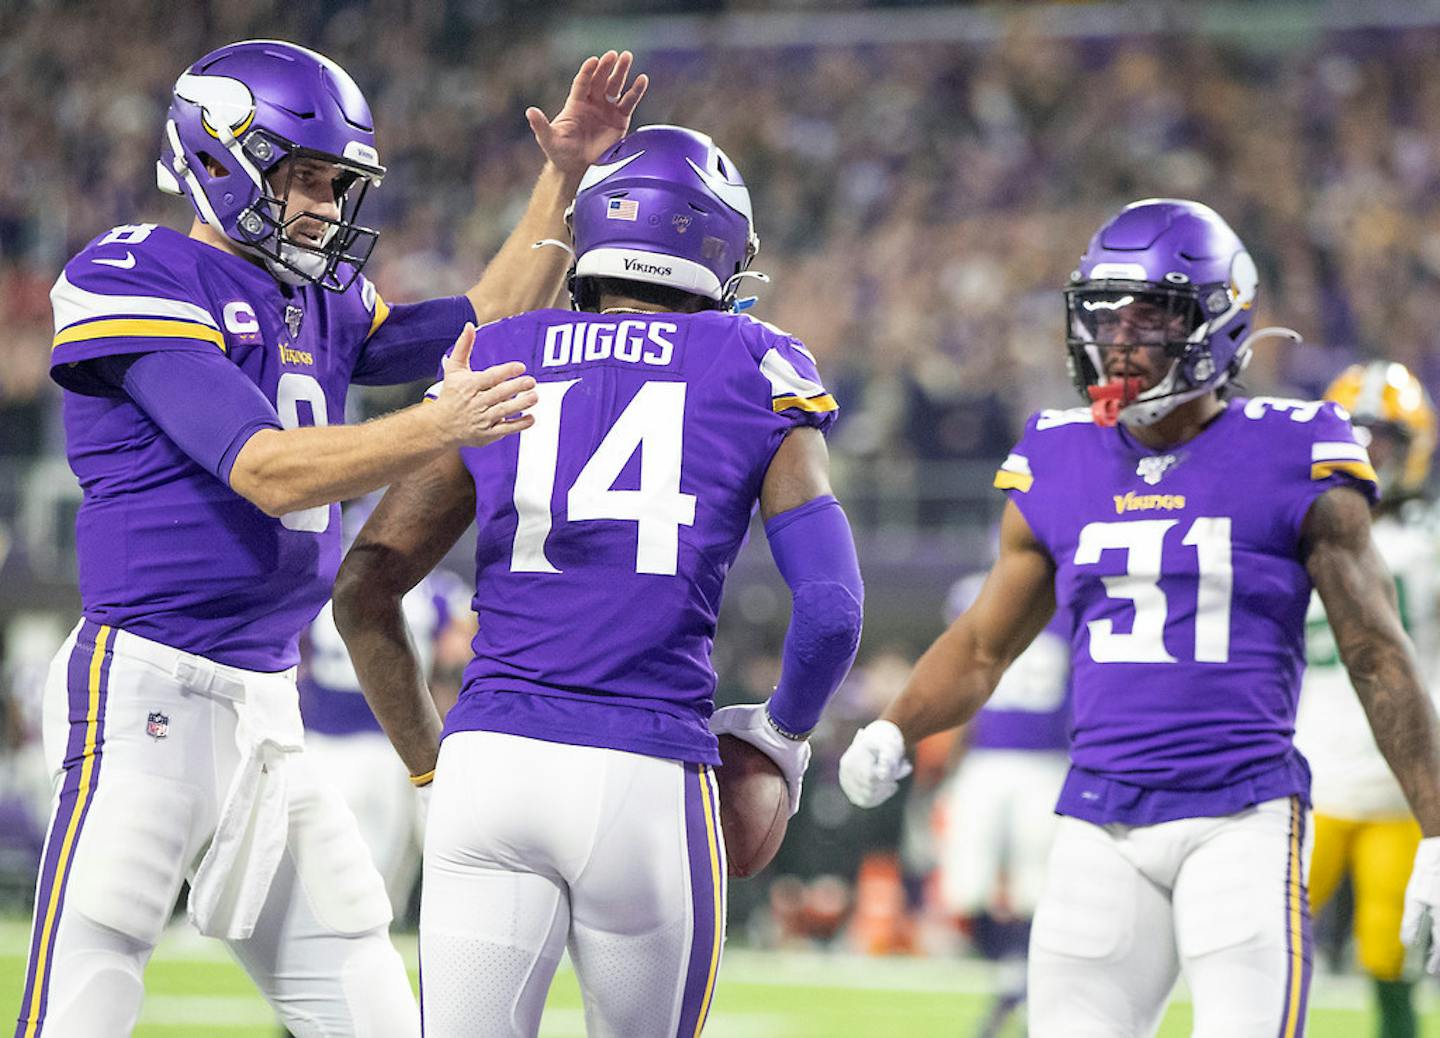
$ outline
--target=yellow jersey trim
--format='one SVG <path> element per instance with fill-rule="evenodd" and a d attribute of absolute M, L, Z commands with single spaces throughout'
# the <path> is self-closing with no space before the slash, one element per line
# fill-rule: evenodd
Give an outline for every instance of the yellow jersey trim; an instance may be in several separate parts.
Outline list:
<path fill-rule="evenodd" d="M 223 352 L 228 352 L 222 332 L 197 322 L 183 321 L 120 318 L 100 320 L 72 326 L 58 333 L 52 343 L 52 350 L 66 344 L 109 338 L 173 338 L 196 339 L 212 343 Z"/>
<path fill-rule="evenodd" d="M 1357 479 L 1378 484 L 1378 476 L 1371 464 L 1360 461 L 1334 460 L 1312 463 L 1310 474 L 1312 480 L 1320 480 L 1338 472 L 1349 475 Z"/>
<path fill-rule="evenodd" d="M 375 304 L 373 317 L 367 335 L 367 339 L 374 334 L 390 315 L 390 308 L 377 293 L 375 297 Z"/>
<path fill-rule="evenodd" d="M 1033 475 L 1001 470 L 996 473 L 993 483 L 994 488 L 1002 490 L 1014 489 L 1024 493 L 1030 490 L 1034 481 Z"/>
<path fill-rule="evenodd" d="M 796 395 L 789 395 L 777 397 L 772 400 L 772 409 L 777 412 L 792 408 L 812 413 L 822 413 L 837 410 L 838 406 L 832 395 L 826 393 L 807 398 Z"/>

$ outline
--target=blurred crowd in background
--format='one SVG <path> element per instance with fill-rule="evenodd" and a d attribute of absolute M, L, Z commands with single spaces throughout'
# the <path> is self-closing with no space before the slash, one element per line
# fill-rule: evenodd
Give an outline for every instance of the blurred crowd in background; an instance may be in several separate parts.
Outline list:
<path fill-rule="evenodd" d="M 868 38 L 860 20 L 848 43 L 774 41 L 674 26 L 661 45 L 637 48 L 637 67 L 653 77 L 638 123 L 679 122 L 712 133 L 751 185 L 762 249 L 755 267 L 773 276 L 754 313 L 799 335 L 813 350 L 843 412 L 832 444 L 844 490 L 859 496 L 905 465 L 974 463 L 979 496 L 1030 410 L 1076 402 L 1065 371 L 1061 289 L 1094 228 L 1127 201 L 1158 194 L 1196 198 L 1216 207 L 1247 242 L 1261 270 L 1261 323 L 1294 327 L 1308 343 L 1261 346 L 1248 381 L 1255 391 L 1314 397 L 1345 363 L 1378 355 L 1406 363 L 1435 391 L 1440 382 L 1440 15 L 1429 25 L 1338 29 L 1301 17 L 1278 33 L 1136 33 L 1121 13 L 1086 35 L 1051 33 L 1044 8 L 1027 5 L 993 36 L 896 42 Z M 189 61 L 228 40 L 272 35 L 311 45 L 344 65 L 370 97 L 387 178 L 363 216 L 382 236 L 368 274 L 392 303 L 464 290 L 519 216 L 541 158 L 522 115 L 527 104 L 557 110 L 579 56 L 625 42 L 625 22 L 568 23 L 565 7 L 480 0 L 408 3 L 232 0 L 191 10 L 156 1 L 20 2 L 0 5 L 0 469 L 17 486 L 25 466 L 61 455 L 57 391 L 46 375 L 52 324 L 47 293 L 66 257 L 115 224 L 152 221 L 185 228 L 189 207 L 155 191 L 153 169 L 171 84 Z M 862 660 L 821 730 L 805 810 L 775 872 L 842 875 L 815 888 L 740 886 L 734 902 L 771 900 L 770 924 L 819 935 L 845 915 L 866 848 L 907 846 L 911 878 L 925 875 L 924 801 L 858 818 L 833 784 L 834 761 L 854 730 L 899 688 L 914 652 L 941 624 L 940 595 L 915 595 L 900 554 L 862 515 L 858 524 L 872 611 L 902 618 L 909 640 L 872 621 Z M 742 588 L 717 648 L 722 700 L 763 698 L 775 680 L 786 603 Z M 0 685 L 25 702 L 38 678 L 14 611 L 0 608 L 8 633 Z M 8 709 L 2 770 L 33 733 L 33 714 Z M 941 555 L 926 560 L 940 588 L 988 560 Z M 940 507 L 933 524 L 964 523 L 983 549 L 984 515 L 953 516 Z M 357 415 L 410 402 L 393 391 L 361 400 Z M 4 566 L 7 514 L 0 506 L 0 567 Z M 940 751 L 919 785 L 944 771 Z"/>

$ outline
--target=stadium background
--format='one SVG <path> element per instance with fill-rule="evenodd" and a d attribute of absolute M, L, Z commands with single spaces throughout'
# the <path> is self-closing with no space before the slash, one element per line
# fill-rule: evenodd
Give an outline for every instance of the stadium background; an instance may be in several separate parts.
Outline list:
<path fill-rule="evenodd" d="M 959 1033 L 977 1016 L 989 974 L 966 960 L 967 936 L 928 902 L 930 766 L 888 809 L 857 816 L 834 786 L 836 759 L 854 731 L 898 686 L 913 655 L 938 631 L 948 585 L 988 562 L 990 524 L 1000 505 L 988 479 L 1030 410 L 1074 401 L 1064 370 L 1060 289 L 1092 229 L 1124 202 L 1149 195 L 1193 196 L 1214 205 L 1245 238 L 1262 271 L 1262 320 L 1301 330 L 1307 345 L 1263 345 L 1246 382 L 1252 391 L 1313 397 L 1345 363 L 1378 355 L 1406 362 L 1435 391 L 1440 377 L 1440 2 L 1019 4 L 673 2 L 521 3 L 516 0 L 213 2 L 0 2 L 0 892 L 10 919 L 0 923 L 0 1002 L 18 990 L 45 778 L 36 771 L 38 691 L 47 658 L 76 615 L 71 521 L 79 493 L 63 459 L 56 390 L 48 381 L 49 287 L 67 256 L 114 223 L 188 224 L 188 208 L 155 192 L 152 171 L 168 90 L 186 62 L 231 39 L 273 35 L 317 48 L 345 65 L 370 97 L 388 178 L 365 212 L 383 239 L 368 273 L 391 302 L 463 290 L 518 216 L 540 159 L 522 115 L 527 103 L 555 111 L 580 56 L 628 46 L 654 81 L 637 122 L 679 122 L 712 132 L 750 182 L 763 248 L 756 266 L 774 277 L 755 313 L 803 337 L 844 410 L 832 441 L 837 487 L 855 526 L 870 600 L 861 659 L 818 734 L 806 802 L 779 860 L 765 877 L 732 887 L 731 955 L 718 994 L 713 1034 L 802 1034 Z M 263 1008 L 215 957 L 178 934 L 154 964 L 147 1034 L 266 1033 Z M 761 540 L 748 546 L 731 582 L 716 655 L 724 701 L 762 697 L 773 681 L 788 607 Z M 1360 1034 L 1364 988 L 1321 975 L 1314 1033 Z M 409 403 L 413 388 L 355 394 L 352 419 Z M 572 994 L 545 1033 L 579 1033 Z M 858 968 L 845 955 L 875 952 L 925 956 Z"/>

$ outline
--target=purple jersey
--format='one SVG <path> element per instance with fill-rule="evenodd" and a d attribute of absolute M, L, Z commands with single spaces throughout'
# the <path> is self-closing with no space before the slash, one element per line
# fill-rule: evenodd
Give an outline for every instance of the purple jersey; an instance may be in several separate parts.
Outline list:
<path fill-rule="evenodd" d="M 509 319 L 480 330 L 472 359 L 476 368 L 513 358 L 523 361 L 540 382 L 535 426 L 490 448 L 461 451 L 476 484 L 478 530 L 475 655 L 445 730 L 484 729 L 580 745 L 602 746 L 691 762 L 718 763 L 715 740 L 707 728 L 715 682 L 710 652 L 725 577 L 742 543 L 771 458 L 790 429 L 802 424 L 828 430 L 837 412 L 807 350 L 790 335 L 747 316 L 716 312 L 604 315 L 549 310 Z"/>
<path fill-rule="evenodd" d="M 1233 400 L 1198 436 L 1173 450 L 1155 451 L 1138 444 L 1122 427 L 1097 427 L 1086 409 L 1041 412 L 1030 420 L 1025 435 L 996 476 L 1056 564 L 1056 602 L 1074 616 L 1070 642 L 1074 704 L 1072 768 L 1058 811 L 1100 823 L 1149 824 L 1181 817 L 1221 816 L 1273 797 L 1308 794 L 1308 769 L 1291 742 L 1304 657 L 1304 624 L 1311 586 L 1301 555 L 1300 531 L 1312 501 L 1331 486 L 1352 485 L 1374 500 L 1378 489 L 1365 450 L 1356 442 L 1346 414 L 1334 404 L 1257 398 Z"/>
<path fill-rule="evenodd" d="M 239 668 L 279 671 L 297 663 L 299 634 L 328 597 L 340 554 L 339 507 L 322 506 L 271 519 L 179 448 L 133 400 L 98 381 L 83 362 L 101 357 L 169 351 L 220 351 L 262 391 L 283 427 L 343 423 L 346 391 L 351 382 L 403 381 L 428 374 L 471 313 L 463 300 L 439 300 L 407 309 L 411 316 L 399 322 L 363 277 L 340 295 L 314 287 L 286 288 L 256 264 L 165 228 L 140 225 L 117 228 L 88 246 L 68 263 L 51 294 L 57 324 L 50 372 L 65 391 L 64 412 L 68 459 L 84 490 L 76 528 L 82 607 L 87 618 Z"/>

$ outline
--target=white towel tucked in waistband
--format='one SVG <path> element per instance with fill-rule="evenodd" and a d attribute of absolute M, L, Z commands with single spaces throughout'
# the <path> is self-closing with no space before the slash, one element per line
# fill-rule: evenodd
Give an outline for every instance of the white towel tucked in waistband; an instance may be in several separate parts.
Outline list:
<path fill-rule="evenodd" d="M 239 719 L 236 736 L 241 758 L 220 813 L 215 835 L 192 880 L 188 909 L 189 917 L 203 935 L 235 940 L 250 938 L 286 845 L 288 829 L 287 756 L 303 748 L 303 730 L 295 683 L 289 674 L 253 675 L 246 678 L 243 700 L 235 701 Z"/>

